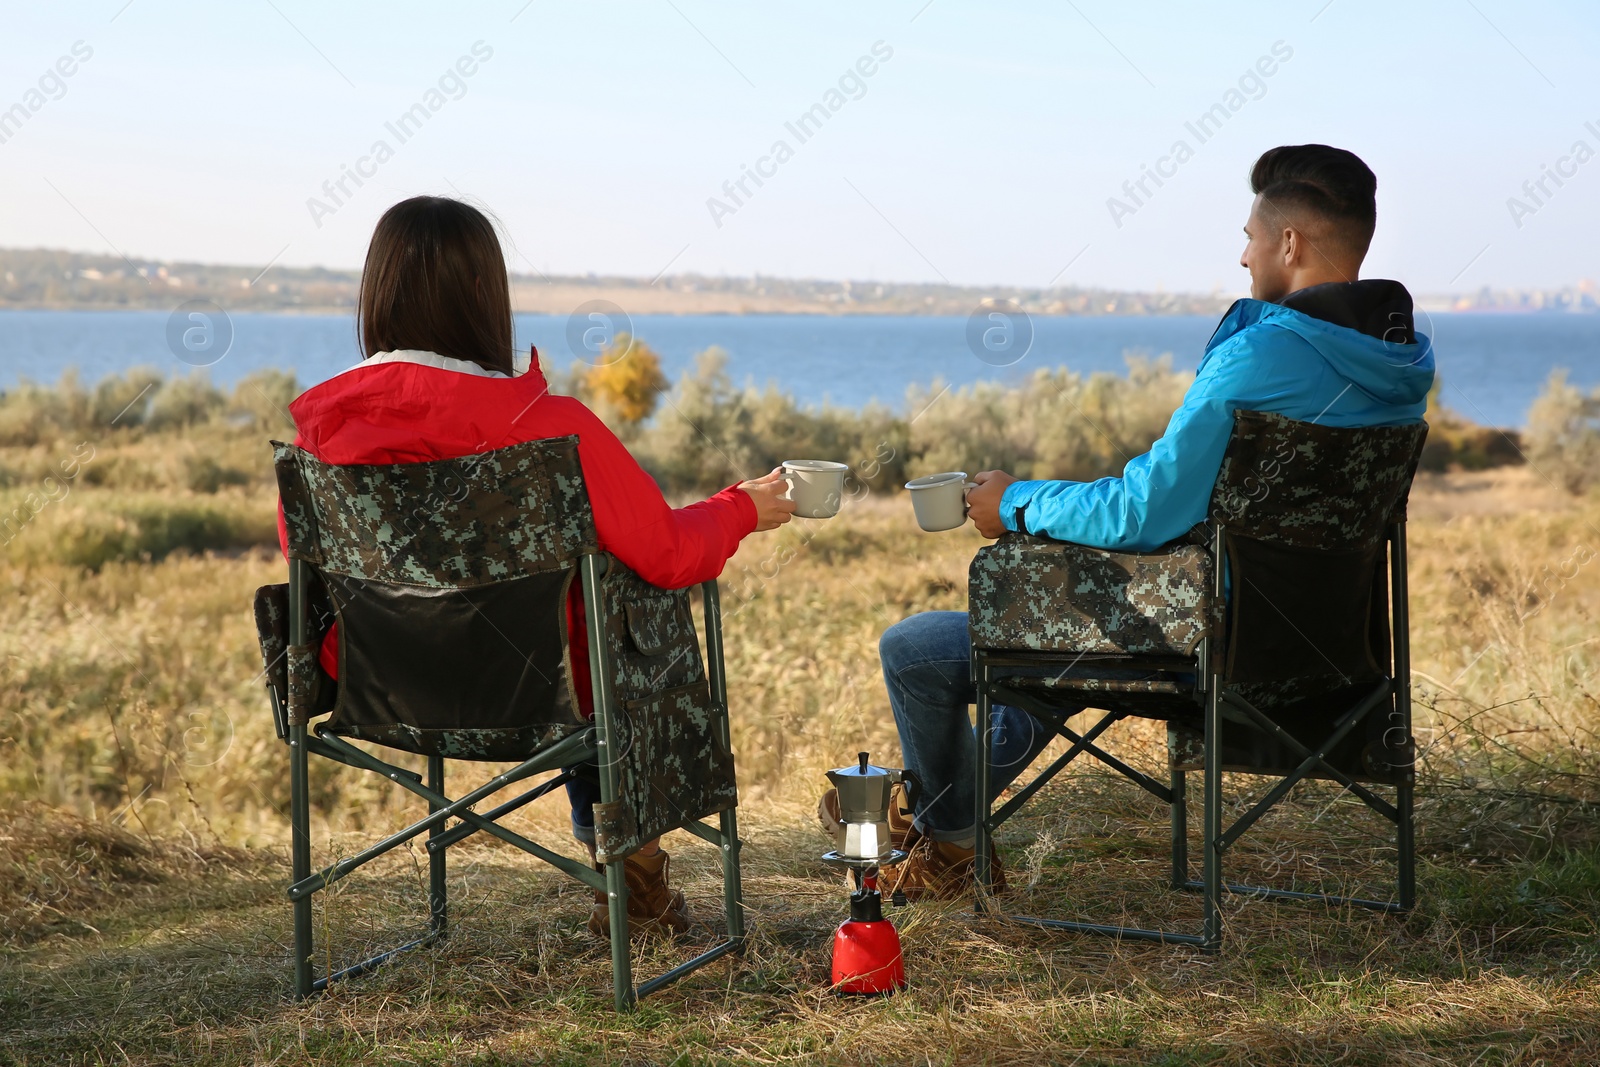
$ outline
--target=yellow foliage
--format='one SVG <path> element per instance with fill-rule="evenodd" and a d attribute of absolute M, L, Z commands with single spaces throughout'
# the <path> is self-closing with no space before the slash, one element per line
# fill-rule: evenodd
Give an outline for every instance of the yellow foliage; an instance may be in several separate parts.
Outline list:
<path fill-rule="evenodd" d="M 586 372 L 583 378 L 583 387 L 590 398 L 607 408 L 626 423 L 640 423 L 652 414 L 662 393 L 668 388 L 669 382 L 662 371 L 658 355 L 644 343 L 625 333 L 615 335 L 612 345 L 602 351 L 600 361 Z"/>

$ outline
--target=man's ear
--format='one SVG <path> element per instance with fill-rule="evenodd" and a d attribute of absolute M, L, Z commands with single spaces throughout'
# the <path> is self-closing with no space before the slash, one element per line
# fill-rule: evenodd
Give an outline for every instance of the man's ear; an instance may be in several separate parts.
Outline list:
<path fill-rule="evenodd" d="M 1282 262 L 1285 267 L 1293 267 L 1303 262 L 1306 256 L 1308 246 L 1304 235 L 1292 226 L 1284 228 L 1281 245 Z"/>

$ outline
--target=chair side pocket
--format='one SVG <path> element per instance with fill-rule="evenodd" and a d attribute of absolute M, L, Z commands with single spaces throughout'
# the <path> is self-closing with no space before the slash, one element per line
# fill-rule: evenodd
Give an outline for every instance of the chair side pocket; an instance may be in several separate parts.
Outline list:
<path fill-rule="evenodd" d="M 620 704 L 619 724 L 623 798 L 633 810 L 639 844 L 691 820 L 697 820 L 738 805 L 734 760 L 730 749 L 723 743 L 707 682 L 705 678 Z"/>

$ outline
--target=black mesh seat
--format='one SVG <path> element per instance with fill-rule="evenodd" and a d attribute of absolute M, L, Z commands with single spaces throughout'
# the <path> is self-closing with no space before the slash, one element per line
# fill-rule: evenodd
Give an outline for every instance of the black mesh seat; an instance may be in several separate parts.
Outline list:
<path fill-rule="evenodd" d="M 1012 916 L 1042 926 L 1196 945 L 1214 952 L 1221 944 L 1221 893 L 1352 904 L 1391 912 L 1414 906 L 1413 783 L 1404 507 L 1428 427 L 1331 428 L 1265 413 L 1239 412 L 1210 501 L 1208 521 L 1181 540 L 1149 554 L 1116 553 L 1011 533 L 978 553 L 971 567 L 969 600 L 979 724 L 988 724 L 994 703 L 1020 707 L 1068 742 L 1070 748 L 996 810 L 989 804 L 993 738 L 984 728 L 977 767 L 977 849 L 984 855 L 993 832 L 1071 761 L 1088 753 L 1171 805 L 1172 885 L 1204 893 L 1200 934 Z M 1398 847 L 1397 899 L 1380 901 L 1224 883 L 1224 851 L 1306 777 L 1335 780 L 1394 825 Z M 1170 783 L 1159 782 L 1108 753 L 1095 742 L 1109 727 L 1130 716 L 1168 722 Z M 1222 826 L 1222 773 L 1226 770 L 1280 778 L 1255 805 L 1229 827 Z M 1185 787 L 1188 771 L 1203 773 L 1203 877 L 1189 878 Z M 1082 735 L 1067 727 L 1067 719 L 1088 707 L 1106 713 Z M 979 864 L 979 908 L 992 909 L 988 864 Z M 1374 786 L 1393 789 L 1392 803 L 1374 791 Z"/>
<path fill-rule="evenodd" d="M 744 938 L 736 818 L 737 794 L 729 734 L 717 582 L 702 584 L 707 651 L 703 659 L 687 591 L 653 587 L 599 549 L 574 437 L 533 441 L 451 461 L 334 467 L 295 447 L 274 442 L 276 467 L 288 533 L 289 583 L 257 590 L 255 611 L 277 730 L 290 749 L 296 995 L 302 996 L 380 965 L 392 951 L 316 979 L 312 967 L 312 897 L 367 862 L 425 833 L 430 860 L 430 923 L 427 933 L 403 948 L 425 944 L 447 933 L 446 858 L 448 847 L 481 830 L 609 894 L 616 1005 L 620 1010 L 657 988 L 741 946 Z M 721 849 L 728 936 L 712 949 L 637 988 L 632 983 L 623 859 L 654 837 L 680 827 Z M 308 763 L 312 755 L 382 775 L 427 802 L 428 816 L 321 871 L 313 872 L 310 853 Z M 596 845 L 603 874 L 503 826 L 498 820 L 570 780 L 572 766 L 597 766 Z M 584 718 L 569 663 L 568 599 L 576 581 L 585 607 L 593 719 Z M 484 785 L 454 800 L 444 792 L 446 759 L 514 763 Z M 427 757 L 427 777 L 390 764 L 352 741 L 366 742 Z M 540 774 L 552 776 L 485 813 L 473 807 L 507 787 Z M 338 623 L 338 681 L 318 663 L 321 639 Z"/>

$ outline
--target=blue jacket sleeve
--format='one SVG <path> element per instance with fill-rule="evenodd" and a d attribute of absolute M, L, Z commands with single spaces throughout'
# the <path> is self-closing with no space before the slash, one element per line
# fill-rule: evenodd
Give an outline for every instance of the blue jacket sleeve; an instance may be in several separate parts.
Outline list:
<path fill-rule="evenodd" d="M 1001 499 L 1000 516 L 1007 529 L 1110 550 L 1147 552 L 1180 536 L 1205 518 L 1209 499 L 1232 429 L 1232 419 L 1244 382 L 1236 380 L 1249 375 L 1248 359 L 1228 359 L 1226 345 L 1209 354 L 1163 434 L 1146 453 L 1129 460 L 1121 477 L 1109 477 L 1086 483 L 1062 481 L 1019 481 L 1009 486 Z"/>

